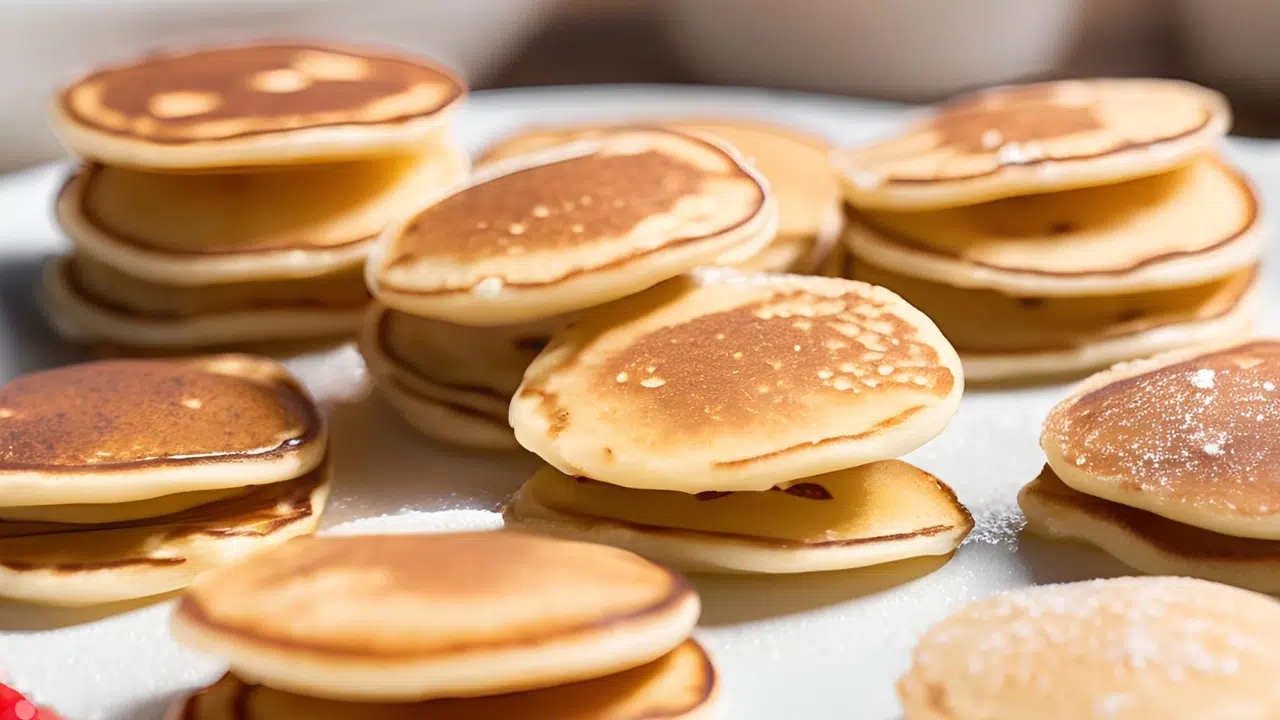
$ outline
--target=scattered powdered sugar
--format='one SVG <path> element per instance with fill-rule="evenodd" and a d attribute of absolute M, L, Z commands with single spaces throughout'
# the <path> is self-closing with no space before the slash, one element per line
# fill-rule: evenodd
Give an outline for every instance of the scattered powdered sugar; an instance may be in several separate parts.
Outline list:
<path fill-rule="evenodd" d="M 1213 369 L 1203 368 L 1192 373 L 1190 378 L 1191 384 L 1197 388 L 1204 389 L 1212 389 L 1215 385 L 1214 380 L 1216 373 Z"/>
<path fill-rule="evenodd" d="M 973 511 L 974 517 L 974 527 L 965 540 L 965 544 L 976 543 L 994 545 L 1016 545 L 1019 534 L 1026 525 L 1025 517 L 1017 505 L 1011 505 Z"/>
<path fill-rule="evenodd" d="M 1024 693 L 1033 687 L 1047 698 L 1062 696 L 1063 684 L 1077 684 L 1086 677 L 1095 683 L 1070 689 L 1080 704 L 1082 717 L 1114 718 L 1152 699 L 1130 691 L 1140 685 L 1149 693 L 1153 688 L 1205 681 L 1218 682 L 1237 673 L 1245 662 L 1254 670 L 1280 671 L 1280 655 L 1255 630 L 1280 620 L 1280 605 L 1265 597 L 1221 585 L 1187 578 L 1115 578 L 1010 591 L 972 604 L 928 631 L 917 652 L 918 669 L 932 678 L 951 678 L 958 669 L 967 675 L 965 693 Z"/>
<path fill-rule="evenodd" d="M 1179 495 L 1181 502 L 1251 512 L 1280 505 L 1280 482 L 1273 487 L 1269 483 L 1280 478 L 1280 423 L 1270 420 L 1280 414 L 1280 393 L 1273 393 L 1280 371 L 1280 350 L 1263 342 L 1226 350 L 1126 379 L 1083 395 L 1077 401 L 1054 410 L 1046 424 L 1047 435 L 1076 466 L 1096 476 L 1123 479 L 1146 491 L 1164 489 Z"/>

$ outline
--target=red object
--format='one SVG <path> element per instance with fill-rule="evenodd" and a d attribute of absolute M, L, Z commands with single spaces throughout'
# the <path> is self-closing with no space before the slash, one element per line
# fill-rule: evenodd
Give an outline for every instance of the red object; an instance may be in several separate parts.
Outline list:
<path fill-rule="evenodd" d="M 63 720 L 59 715 L 46 708 L 37 708 L 20 693 L 4 684 L 0 684 L 0 720 Z"/>

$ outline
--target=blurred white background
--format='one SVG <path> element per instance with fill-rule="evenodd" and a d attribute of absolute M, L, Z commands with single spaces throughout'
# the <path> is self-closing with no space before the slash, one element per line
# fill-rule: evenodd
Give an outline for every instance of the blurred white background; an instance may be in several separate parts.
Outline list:
<path fill-rule="evenodd" d="M 54 87 L 95 64 L 166 46 L 267 36 L 315 36 L 395 46 L 431 55 L 460 70 L 475 87 L 602 82 L 705 82 L 803 89 L 906 100 L 932 100 L 960 90 L 1019 79 L 1069 75 L 1183 75 L 1229 91 L 1248 131 L 1275 135 L 1280 89 L 1280 0 L 0 0 L 0 171 L 58 157 L 59 149 L 45 126 L 44 107 Z M 1258 120 L 1248 111 L 1255 106 L 1264 111 Z"/>

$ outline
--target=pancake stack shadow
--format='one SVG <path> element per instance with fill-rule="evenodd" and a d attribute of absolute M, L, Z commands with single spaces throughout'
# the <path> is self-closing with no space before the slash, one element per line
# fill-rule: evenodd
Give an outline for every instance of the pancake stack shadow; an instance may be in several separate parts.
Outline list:
<path fill-rule="evenodd" d="M 371 244 L 384 225 L 426 195 L 436 194 L 464 177 L 470 163 L 450 138 L 451 111 L 465 98 L 466 87 L 448 71 L 420 59 L 339 46 L 260 44 L 151 55 L 86 74 L 62 90 L 53 101 L 50 118 L 63 143 L 85 163 L 58 194 L 55 216 L 73 245 L 70 256 L 51 258 L 43 270 L 42 300 L 52 325 L 67 339 L 129 354 L 172 354 L 195 349 L 255 347 L 349 337 L 358 330 L 370 300 L 361 272 Z"/>
<path fill-rule="evenodd" d="M 73 365 L 20 377 L 0 387 L 0 434 L 9 439 L 0 461 L 0 597 L 30 603 L 69 607 L 93 606 L 152 597 L 183 588 L 199 573 L 315 530 L 327 498 L 330 480 L 325 420 L 297 381 L 281 366 L 269 360 L 242 355 L 217 355 L 179 360 L 117 360 Z"/>
<path fill-rule="evenodd" d="M 380 719 L 558 720 L 582 718 L 694 720 L 716 716 L 721 686 L 709 655 L 690 636 L 700 612 L 699 597 L 684 577 L 617 548 L 500 532 L 435 535 L 361 536 L 302 539 L 199 578 L 178 603 L 171 628 L 178 643 L 227 660 L 231 671 L 217 683 L 181 701 L 169 715 L 176 720 L 243 720 L 247 718 Z"/>
<path fill-rule="evenodd" d="M 1280 462 L 1277 430 L 1280 413 L 1280 341 L 1260 339 L 1203 350 L 1184 350 L 1119 365 L 1093 376 L 1049 413 L 1040 439 L 1048 461 L 1042 473 L 1020 491 L 1018 501 L 1027 517 L 1027 531 L 1053 539 L 1078 541 L 1096 546 L 1132 568 L 1152 574 L 1193 576 L 1268 593 L 1280 592 L 1280 492 L 1275 481 Z"/>
<path fill-rule="evenodd" d="M 526 369 L 554 334 L 569 326 L 581 311 L 632 294 L 703 264 L 740 261 L 755 256 L 774 239 L 779 211 L 765 181 L 731 148 L 715 140 L 657 127 L 635 127 L 514 154 L 502 161 L 484 163 L 464 186 L 431 202 L 414 215 L 388 228 L 373 250 L 366 270 L 369 286 L 378 303 L 369 315 L 358 342 L 380 394 L 421 434 L 445 442 L 483 449 L 518 449 L 507 420 L 509 405 Z"/>
<path fill-rule="evenodd" d="M 850 222 L 843 238 L 851 257 L 845 275 L 894 289 L 934 319 L 959 351 L 970 381 L 1000 383 L 1035 381 L 1083 374 L 1119 361 L 1179 348 L 1211 344 L 1246 335 L 1256 315 L 1262 240 L 1257 196 L 1252 187 L 1214 148 L 1230 126 L 1230 110 L 1223 98 L 1208 89 L 1177 81 L 1133 79 L 1068 81 L 991 89 L 954 100 L 889 139 L 835 153 L 832 162 L 843 183 Z"/>

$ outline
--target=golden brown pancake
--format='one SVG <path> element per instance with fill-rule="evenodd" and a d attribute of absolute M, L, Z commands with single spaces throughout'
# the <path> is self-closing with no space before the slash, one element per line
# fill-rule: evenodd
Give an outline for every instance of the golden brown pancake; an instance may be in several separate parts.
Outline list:
<path fill-rule="evenodd" d="M 662 125 L 681 131 L 714 137 L 736 148 L 766 179 L 778 205 L 778 227 L 776 239 L 761 252 L 736 266 L 746 270 L 788 272 L 814 274 L 837 240 L 843 221 L 840 209 L 842 195 L 828 162 L 829 145 L 822 139 L 794 129 L 755 120 L 723 118 L 719 119 L 672 119 L 660 121 Z M 563 127 L 532 128 L 503 139 L 487 148 L 476 163 L 482 165 L 624 129 L 624 125 L 597 124 Z"/>
<path fill-rule="evenodd" d="M 1146 79 L 1071 80 L 994 88 L 959 97 L 907 126 L 896 136 L 835 154 L 833 164 L 842 181 L 847 200 L 859 208 L 918 210 L 963 206 L 1006 197 L 1110 184 L 1166 171 L 1184 163 L 1219 140 L 1231 124 L 1230 110 L 1223 96 L 1205 88 L 1181 81 Z"/>
<path fill-rule="evenodd" d="M 698 596 L 682 577 L 630 553 L 608 547 L 498 531 L 462 534 L 343 536 L 301 539 L 232 567 L 204 574 L 193 584 L 178 605 L 172 628 L 178 641 L 194 649 L 222 656 L 240 678 L 312 697 L 347 701 L 406 702 L 445 697 L 467 697 L 521 691 L 595 678 L 644 665 L 675 649 L 687 638 L 699 614 Z"/>
<path fill-rule="evenodd" d="M 1249 268 L 1212 282 L 1170 290 L 1102 296 L 1068 297 L 1012 297 L 994 291 L 957 288 L 890 272 L 864 261 L 855 261 L 851 273 L 854 279 L 891 288 L 930 317 L 954 345 L 963 360 L 967 379 L 976 382 L 1002 382 L 1072 374 L 1078 375 L 1120 361 L 1187 346 L 1225 341 L 1246 334 L 1257 312 L 1260 285 L 1258 268 Z"/>
<path fill-rule="evenodd" d="M 469 162 L 464 154 L 440 141 L 408 152 L 360 161 L 280 167 L 256 172 L 160 173 L 90 164 L 72 177 L 60 192 L 56 209 L 59 224 L 79 251 L 142 278 L 169 285 L 205 286 L 210 284 L 312 277 L 360 266 L 373 241 L 388 221 L 412 209 L 422 197 L 437 194 L 465 177 Z"/>
<path fill-rule="evenodd" d="M 897 685 L 906 720 L 977 720 L 1008 719 L 1079 720 L 1083 718 L 1166 719 L 1232 718 L 1236 720 L 1263 720 L 1280 714 L 1280 688 L 1273 679 L 1280 670 L 1280 603 L 1270 597 L 1210 582 L 1185 578 L 1150 577 L 1109 579 L 1020 589 L 971 603 L 927 631 L 915 650 L 911 667 Z"/>
<path fill-rule="evenodd" d="M 1039 476 L 1019 492 L 1018 501 L 1026 517 L 1028 531 L 1053 539 L 1081 541 L 1098 547 L 1131 567 L 1145 573 L 1196 577 L 1269 593 L 1280 591 L 1280 542 L 1227 536 L 1178 523 L 1151 513 L 1081 493 L 1065 485 L 1047 465 Z"/>
<path fill-rule="evenodd" d="M 695 492 L 710 490 L 765 490 L 777 484 L 905 454 L 940 433 L 956 409 L 964 380 L 956 353 L 929 319 L 888 290 L 858 282 L 828 278 L 743 273 L 713 268 L 677 278 L 634 296 L 584 312 L 575 324 L 555 338 L 530 367 L 511 407 L 510 420 L 520 443 L 563 472 L 627 487 Z"/>
<path fill-rule="evenodd" d="M 314 531 L 328 495 L 330 467 L 324 462 L 297 478 L 254 487 L 246 493 L 160 517 L 93 525 L 0 521 L 0 597 L 44 604 L 73 606 L 97 604 L 156 595 L 185 587 L 196 575 L 220 565 L 233 563 L 255 552 Z"/>
<path fill-rule="evenodd" d="M 271 483 L 293 478 L 317 466 L 326 448 L 326 428 L 321 414 L 294 378 L 280 365 L 267 359 L 238 355 L 221 355 L 177 360 L 123 360 L 86 363 L 25 375 L 0 386 L 0 434 L 10 439 L 0 450 L 0 495 L 7 506 L 125 502 L 181 492 Z"/>
<path fill-rule="evenodd" d="M 1257 339 L 1209 350 L 1180 351 L 1117 366 L 1088 378 L 1071 396 L 1056 406 L 1047 417 L 1040 441 L 1049 463 L 1062 481 L 1075 490 L 1160 515 L 1175 521 L 1227 535 L 1273 540 L 1280 539 L 1280 412 L 1280 341 Z"/>
<path fill-rule="evenodd" d="M 646 665 L 605 677 L 552 688 L 480 698 L 439 700 L 408 704 L 371 703 L 363 704 L 314 699 L 247 683 L 230 674 L 179 703 L 169 716 L 175 720 L 353 720 L 513 720 L 708 720 L 715 716 L 718 697 L 718 684 L 714 667 L 702 647 L 690 639 L 670 653 Z"/>
<path fill-rule="evenodd" d="M 1256 196 L 1246 179 L 1216 157 L 1206 155 L 1170 172 L 1114 185 L 1008 198 L 978 205 L 923 212 L 858 212 L 846 238 L 856 257 L 910 276 L 958 287 L 988 289 L 1015 295 L 1056 296 L 1109 295 L 1182 287 L 1214 280 L 1258 262 L 1263 242 Z"/>
<path fill-rule="evenodd" d="M 74 342 L 105 343 L 137 348 L 176 349 L 208 348 L 255 343 L 337 337 L 355 333 L 371 300 L 359 268 L 348 268 L 331 274 L 301 279 L 247 282 L 199 287 L 170 286 L 135 277 L 83 256 L 72 258 L 55 257 L 47 261 L 42 275 L 42 300 L 48 320 L 61 335 Z"/>
<path fill-rule="evenodd" d="M 818 476 L 763 492 L 705 492 L 697 494 L 660 490 L 637 490 L 565 475 L 547 465 L 535 474 L 508 503 L 503 514 L 508 527 L 619 546 L 679 569 L 716 572 L 791 573 L 855 568 L 928 555 L 949 555 L 973 528 L 973 519 L 950 488 L 933 476 L 906 463 L 892 459 Z"/>
<path fill-rule="evenodd" d="M 638 129 L 517 158 L 510 163 L 491 165 L 474 175 L 469 184 L 430 205 L 401 224 L 390 227 L 374 249 L 367 267 L 369 285 L 380 302 L 401 312 L 468 325 L 510 325 L 555 316 L 622 297 L 733 252 L 748 258 L 773 238 L 777 208 L 763 181 L 730 149 L 709 140 L 662 129 Z"/>
<path fill-rule="evenodd" d="M 445 120 L 448 111 L 465 95 L 465 87 L 455 75 L 422 59 L 344 46 L 305 44 L 253 44 L 154 54 L 87 74 L 62 90 L 52 106 L 52 122 L 65 143 L 79 156 L 111 165 L 163 169 L 248 166 L 371 155 L 399 150 L 423 141 Z"/>

